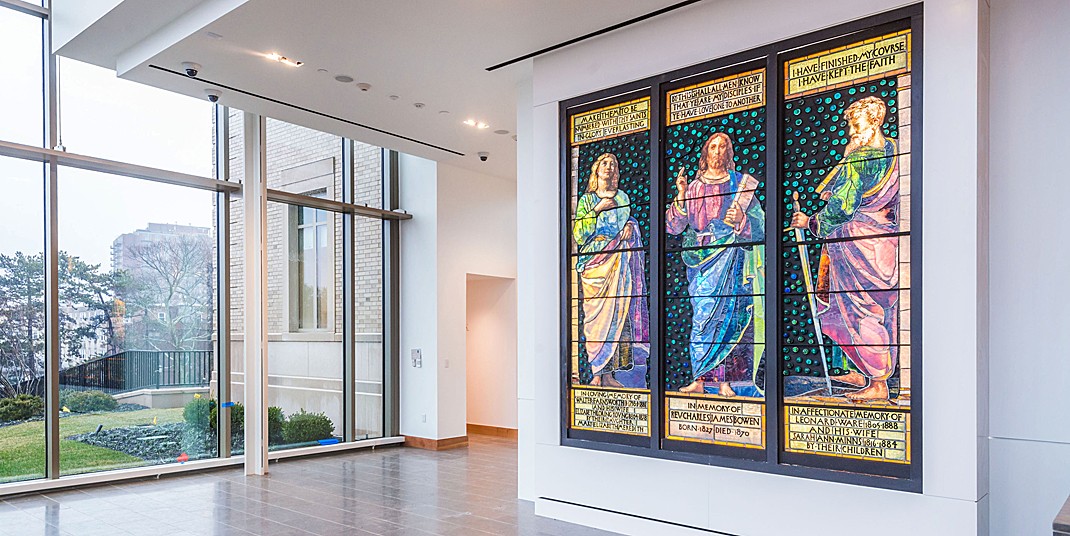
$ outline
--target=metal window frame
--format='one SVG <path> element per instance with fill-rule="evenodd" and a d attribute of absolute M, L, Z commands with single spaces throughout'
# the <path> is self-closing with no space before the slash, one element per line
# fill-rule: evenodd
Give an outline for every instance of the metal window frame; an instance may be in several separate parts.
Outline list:
<path fill-rule="evenodd" d="M 302 223 L 303 215 L 302 206 L 291 205 L 291 209 L 296 209 L 295 226 L 296 235 L 295 239 L 296 245 L 292 253 L 298 256 L 297 282 L 291 282 L 290 293 L 296 287 L 297 300 L 291 300 L 291 309 L 296 307 L 297 313 L 297 330 L 302 332 L 313 331 L 326 331 L 332 328 L 330 320 L 333 311 L 327 311 L 327 316 L 320 324 L 319 307 L 320 300 L 327 299 L 322 295 L 320 286 L 316 285 L 313 289 L 314 326 L 303 326 L 302 293 L 304 286 L 300 281 L 304 275 L 305 265 L 308 261 L 304 253 L 303 245 L 305 240 L 303 231 L 309 229 L 313 231 L 313 242 L 318 243 L 317 236 L 321 229 L 326 233 L 330 231 L 332 226 L 326 215 L 328 211 L 314 208 L 314 220 L 310 223 Z M 328 262 L 326 255 L 322 256 L 319 248 L 313 248 L 314 269 L 318 279 L 321 265 Z M 319 221 L 320 213 L 324 215 L 325 220 Z M 294 314 L 291 310 L 287 314 Z M 333 304 L 333 299 L 328 301 Z"/>
<path fill-rule="evenodd" d="M 399 210 L 392 210 L 382 209 L 346 202 L 314 197 L 275 189 L 267 189 L 267 201 L 310 207 L 337 213 L 347 213 L 357 216 L 387 220 L 408 220 L 413 218 L 412 214 Z"/>
<path fill-rule="evenodd" d="M 343 441 L 348 443 L 354 440 L 356 435 L 356 362 L 355 339 L 355 250 L 354 244 L 355 236 L 355 222 L 353 213 L 345 212 L 342 216 L 342 310 L 343 370 Z M 348 203 L 352 203 L 355 191 L 353 165 L 353 141 L 342 137 L 342 187 L 341 198 Z"/>
<path fill-rule="evenodd" d="M 384 333 L 383 342 L 383 437 L 399 436 L 400 430 L 400 219 L 383 219 L 383 250 L 383 329 Z M 383 148 L 381 152 L 381 162 L 383 194 L 383 206 L 391 211 L 397 211 L 400 206 L 400 153 Z"/>
<path fill-rule="evenodd" d="M 216 315 L 217 335 L 216 362 L 217 400 L 221 406 L 217 413 L 218 449 L 219 457 L 224 459 L 232 457 L 231 402 L 232 386 L 231 367 L 230 305 L 231 307 L 230 270 L 231 255 L 230 246 L 230 214 L 231 192 L 221 191 L 216 193 L 216 245 L 217 253 L 216 290 L 217 302 Z M 215 179 L 228 183 L 230 176 L 229 162 L 230 158 L 229 137 L 230 124 L 228 107 L 218 104 L 214 107 L 215 129 Z"/>
<path fill-rule="evenodd" d="M 35 4 L 21 0 L 0 0 L 0 8 L 7 8 L 21 13 L 39 17 L 39 18 L 46 19 L 50 17 L 50 9 Z"/>
<path fill-rule="evenodd" d="M 46 163 L 45 181 L 45 259 L 45 371 L 46 381 L 45 404 L 46 439 L 45 452 L 46 459 L 45 478 L 51 480 L 60 479 L 60 422 L 59 377 L 62 346 L 59 337 L 59 276 L 58 197 L 58 164 L 56 155 L 38 153 L 36 160 Z M 43 25 L 42 48 L 42 62 L 45 79 L 43 84 L 45 112 L 45 142 L 49 148 L 58 145 L 59 130 L 57 61 L 52 52 L 52 18 L 47 16 Z M 26 156 L 7 155 L 22 159 Z M 0 146 L 0 155 L 6 149 Z"/>

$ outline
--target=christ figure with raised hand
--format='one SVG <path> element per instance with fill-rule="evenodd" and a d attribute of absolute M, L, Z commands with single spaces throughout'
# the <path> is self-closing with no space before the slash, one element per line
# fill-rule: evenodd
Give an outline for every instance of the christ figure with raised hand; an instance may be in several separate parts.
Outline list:
<path fill-rule="evenodd" d="M 688 183 L 685 167 L 679 170 L 675 180 L 677 194 L 666 213 L 666 230 L 671 235 L 683 235 L 681 257 L 687 267 L 689 299 L 693 310 L 689 343 L 692 382 L 678 390 L 685 393 L 704 393 L 708 381 L 718 384 L 717 394 L 727 397 L 737 396 L 731 385 L 732 379 L 754 384 L 760 359 L 764 353 L 764 261 L 760 244 L 764 237 L 764 211 L 754 195 L 759 183 L 753 176 L 737 171 L 731 138 L 723 132 L 715 132 L 703 143 L 695 178 Z M 728 372 L 717 374 L 715 370 L 730 356 L 747 361 L 732 369 L 750 371 L 749 377 L 731 378 Z M 736 351 L 747 336 L 752 344 L 748 352 Z"/>

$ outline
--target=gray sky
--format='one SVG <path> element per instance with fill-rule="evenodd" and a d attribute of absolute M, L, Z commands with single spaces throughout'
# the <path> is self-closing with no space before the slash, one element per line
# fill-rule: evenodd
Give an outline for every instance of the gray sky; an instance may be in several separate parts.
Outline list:
<path fill-rule="evenodd" d="M 61 135 L 68 152 L 172 170 L 207 177 L 212 173 L 212 107 L 208 102 L 118 79 L 113 71 L 62 58 L 61 63 Z M 66 168 L 59 169 L 59 224 L 60 248 L 91 262 L 109 267 L 110 244 L 118 235 L 146 227 L 149 222 L 189 224 L 210 227 L 213 219 L 213 194 L 209 192 Z M 0 8 L 0 45 L 9 58 L 0 89 L 0 140 L 37 145 L 41 137 L 40 24 L 37 18 Z M 10 254 L 19 251 L 36 253 L 43 250 L 43 165 L 0 157 L 0 253 Z"/>

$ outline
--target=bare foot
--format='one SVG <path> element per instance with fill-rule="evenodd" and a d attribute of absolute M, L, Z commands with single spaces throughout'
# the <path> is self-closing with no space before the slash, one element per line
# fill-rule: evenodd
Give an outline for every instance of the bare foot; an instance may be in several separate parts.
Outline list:
<path fill-rule="evenodd" d="M 602 380 L 601 384 L 605 386 L 612 387 L 623 387 L 623 384 L 622 384 L 614 378 L 612 373 L 607 373 L 602 375 Z"/>
<path fill-rule="evenodd" d="M 847 398 L 854 401 L 879 400 L 888 400 L 889 393 L 886 381 L 880 380 L 872 380 L 869 386 L 861 390 L 845 394 Z"/>
<path fill-rule="evenodd" d="M 851 371 L 846 374 L 832 377 L 835 380 L 850 385 L 858 387 L 862 387 L 866 385 L 866 377 L 855 371 Z"/>
<path fill-rule="evenodd" d="M 726 397 L 735 397 L 736 394 L 728 382 L 721 382 L 719 386 L 719 392 L 718 390 L 719 395 Z"/>
<path fill-rule="evenodd" d="M 601 386 L 602 384 L 602 375 L 594 375 L 589 384 L 589 385 L 594 386 Z"/>
<path fill-rule="evenodd" d="M 686 393 L 704 393 L 704 381 L 700 379 L 695 381 L 689 385 L 680 389 L 679 388 L 679 392 Z"/>

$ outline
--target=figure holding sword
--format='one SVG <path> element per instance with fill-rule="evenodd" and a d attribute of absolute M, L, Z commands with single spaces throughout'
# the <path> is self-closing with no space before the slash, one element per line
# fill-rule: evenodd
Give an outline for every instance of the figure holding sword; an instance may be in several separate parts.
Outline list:
<path fill-rule="evenodd" d="M 677 195 L 666 211 L 666 232 L 673 235 L 683 235 L 681 258 L 687 267 L 688 293 L 693 312 L 688 346 L 692 382 L 678 390 L 684 393 L 706 393 L 706 384 L 717 384 L 716 394 L 725 397 L 737 396 L 732 383 L 754 387 L 760 361 L 764 354 L 764 259 L 761 246 L 750 245 L 764 240 L 764 212 L 755 195 L 759 182 L 753 176 L 737 171 L 731 139 L 724 132 L 715 132 L 703 144 L 695 178 L 688 183 L 686 168 L 679 168 L 675 180 Z"/>
<path fill-rule="evenodd" d="M 796 198 L 795 209 L 790 222 L 798 241 L 803 241 L 803 230 L 824 241 L 816 281 L 812 282 L 804 245 L 799 247 L 811 312 L 820 343 L 822 334 L 832 339 L 855 369 L 834 379 L 860 389 L 846 394 L 847 398 L 856 401 L 887 401 L 889 397 L 888 379 L 896 372 L 898 352 L 899 237 L 893 235 L 899 231 L 899 167 L 897 142 L 881 133 L 887 107 L 878 97 L 865 97 L 851 104 L 843 113 L 851 131 L 844 157 L 815 190 L 827 204 L 812 216 L 803 213 Z"/>

